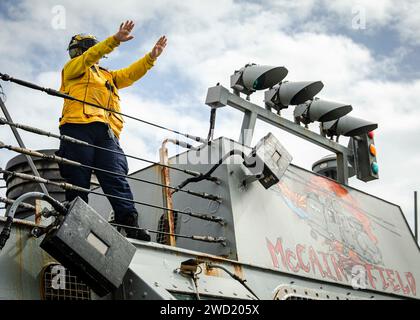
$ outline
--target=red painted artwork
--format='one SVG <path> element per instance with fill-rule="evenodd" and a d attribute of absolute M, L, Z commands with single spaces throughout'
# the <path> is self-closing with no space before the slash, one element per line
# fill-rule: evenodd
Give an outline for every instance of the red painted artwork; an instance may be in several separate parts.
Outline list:
<path fill-rule="evenodd" d="M 310 176 L 309 180 L 302 177 L 284 179 L 277 184 L 277 192 L 295 215 L 306 222 L 310 228 L 310 235 L 316 243 L 321 242 L 323 250 L 318 250 L 319 246 L 308 245 L 303 243 L 296 244 L 291 247 L 286 246 L 283 238 L 271 239 L 266 238 L 266 244 L 274 267 L 297 273 L 312 275 L 336 282 L 351 283 L 352 271 L 355 266 L 362 266 L 365 271 L 367 286 L 373 289 L 416 296 L 416 283 L 412 272 L 389 269 L 385 266 L 377 237 L 372 226 L 373 222 L 393 233 L 399 235 L 392 229 L 392 224 L 363 210 L 357 201 L 345 187 L 331 180 L 318 176 Z"/>

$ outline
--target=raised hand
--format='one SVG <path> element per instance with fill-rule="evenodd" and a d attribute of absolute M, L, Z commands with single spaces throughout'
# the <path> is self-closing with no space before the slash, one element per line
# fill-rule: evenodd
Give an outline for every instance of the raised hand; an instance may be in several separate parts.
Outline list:
<path fill-rule="evenodd" d="M 166 46 L 167 42 L 167 40 L 166 36 L 161 36 L 155 45 L 150 53 L 152 59 L 155 59 L 160 56 Z"/>
<path fill-rule="evenodd" d="M 131 32 L 134 27 L 134 22 L 130 20 L 128 20 L 124 23 L 121 23 L 119 30 L 114 36 L 115 39 L 121 42 L 125 42 L 130 40 L 134 38 L 134 36 L 130 35 Z"/>

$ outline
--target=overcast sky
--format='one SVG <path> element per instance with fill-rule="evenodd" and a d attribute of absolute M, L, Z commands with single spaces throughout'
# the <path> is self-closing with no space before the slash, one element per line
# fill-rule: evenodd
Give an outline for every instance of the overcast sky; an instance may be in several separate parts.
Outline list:
<path fill-rule="evenodd" d="M 248 62 L 284 66 L 289 70 L 287 81 L 322 80 L 325 86 L 318 97 L 347 103 L 353 106 L 352 115 L 379 123 L 375 138 L 381 179 L 367 183 L 350 178 L 350 185 L 400 205 L 413 226 L 413 191 L 419 189 L 420 147 L 418 140 L 420 136 L 420 110 L 418 106 L 420 87 L 420 1 L 377 0 L 359 1 L 296 0 L 237 1 L 223 0 L 199 1 L 127 0 L 113 1 L 101 0 L 69 1 L 1 0 L 0 5 L 0 72 L 58 89 L 60 84 L 60 70 L 69 57 L 66 49 L 71 36 L 81 32 L 95 34 L 100 40 L 115 33 L 121 21 L 131 18 L 136 23 L 133 40 L 123 44 L 106 59 L 101 60 L 102 65 L 111 69 L 117 69 L 128 65 L 148 52 L 161 34 L 168 36 L 168 47 L 151 71 L 132 87 L 120 91 L 124 112 L 182 131 L 206 137 L 208 128 L 209 108 L 204 104 L 207 88 L 219 82 L 228 88 L 230 75 Z M 15 121 L 56 132 L 63 101 L 38 92 L 2 82 L 7 98 L 6 104 Z M 127 119 L 121 142 L 126 152 L 157 160 L 159 144 L 171 134 Z M 262 123 L 258 123 L 254 142 L 270 131 L 274 133 L 294 157 L 293 163 L 309 170 L 313 162 L 330 153 Z M 241 113 L 225 108 L 218 111 L 215 136 L 224 136 L 237 139 L 240 133 Z M 21 133 L 27 146 L 34 149 L 56 148 L 59 141 Z M 0 126 L 1 141 L 16 145 L 9 128 Z M 4 167 L 13 154 L 0 149 L 0 166 Z M 130 170 L 134 171 L 144 166 L 142 162 L 130 161 Z M 251 97 L 252 102 L 262 105 L 263 94 L 256 94 Z M 293 111 L 290 107 L 282 115 L 290 120 Z M 317 132 L 317 124 L 309 126 Z"/>

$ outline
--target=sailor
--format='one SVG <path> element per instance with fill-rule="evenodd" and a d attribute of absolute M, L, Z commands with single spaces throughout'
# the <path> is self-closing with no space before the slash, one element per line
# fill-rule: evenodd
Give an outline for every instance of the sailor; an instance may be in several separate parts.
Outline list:
<path fill-rule="evenodd" d="M 160 37 L 150 52 L 126 68 L 111 71 L 99 66 L 99 60 L 111 52 L 123 42 L 133 39 L 132 31 L 134 27 L 133 21 L 127 21 L 121 24 L 117 33 L 100 42 L 93 35 L 79 34 L 72 37 L 68 47 L 69 54 L 71 59 L 65 65 L 61 74 L 61 86 L 60 91 L 82 100 L 102 106 L 110 110 L 120 111 L 120 99 L 118 90 L 129 86 L 146 74 L 147 71 L 153 67 L 156 60 L 161 54 L 166 46 L 167 40 L 165 36 Z M 123 127 L 124 121 L 120 115 L 76 101 L 65 100 L 60 121 L 60 134 L 76 138 L 101 147 L 114 150 L 123 153 L 119 141 L 120 134 Z M 128 174 L 128 164 L 125 156 L 107 151 L 62 141 L 57 155 L 91 166 L 126 175 Z M 96 175 L 104 193 L 126 199 L 132 200 L 133 196 L 126 178 L 97 171 Z M 116 223 L 128 226 L 138 227 L 138 213 L 133 202 L 108 197 L 114 212 Z M 60 173 L 67 182 L 85 188 L 90 188 L 92 170 L 84 168 L 66 165 L 60 165 Z M 142 229 L 124 228 L 128 237 L 142 240 L 150 241 L 150 236 L 147 230 Z M 88 203 L 88 194 L 75 191 L 66 191 L 66 200 L 71 201 L 78 196 Z"/>

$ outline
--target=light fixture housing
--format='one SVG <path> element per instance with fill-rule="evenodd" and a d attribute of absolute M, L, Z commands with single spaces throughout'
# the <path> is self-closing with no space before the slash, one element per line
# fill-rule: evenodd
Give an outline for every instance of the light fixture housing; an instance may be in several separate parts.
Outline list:
<path fill-rule="evenodd" d="M 266 91 L 264 101 L 267 109 L 274 109 L 278 111 L 286 108 L 290 105 L 296 105 L 301 104 L 305 102 L 314 98 L 322 89 L 324 85 L 321 81 L 307 81 L 303 82 L 283 82 L 276 85 L 272 88 Z"/>
<path fill-rule="evenodd" d="M 313 100 L 309 100 L 302 104 L 300 104 L 295 108 L 294 113 L 295 123 L 301 123 L 308 124 L 317 121 L 321 122 L 325 122 L 329 121 L 336 120 L 348 114 L 353 109 L 351 105 L 342 103 L 329 101 L 317 98 Z"/>
<path fill-rule="evenodd" d="M 330 137 L 344 135 L 342 136 L 352 137 L 362 135 L 374 130 L 378 127 L 378 124 L 360 118 L 352 117 L 347 115 L 336 120 L 330 121 L 322 123 L 321 130 L 323 134 Z"/>
<path fill-rule="evenodd" d="M 249 95 L 258 90 L 263 90 L 269 88 L 282 81 L 288 74 L 288 70 L 284 67 L 276 67 L 272 66 L 251 64 L 247 64 L 242 68 L 234 73 L 231 77 L 231 88 L 238 92 Z"/>

